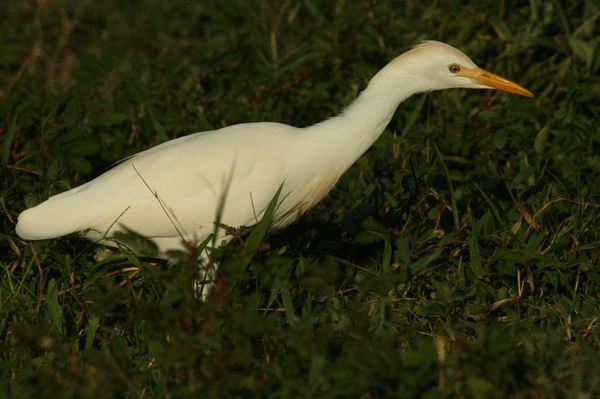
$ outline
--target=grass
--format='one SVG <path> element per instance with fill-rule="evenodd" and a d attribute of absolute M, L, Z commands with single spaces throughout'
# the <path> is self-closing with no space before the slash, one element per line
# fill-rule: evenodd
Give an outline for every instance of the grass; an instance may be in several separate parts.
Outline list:
<path fill-rule="evenodd" d="M 0 3 L 0 135 L 2 224 L 0 298 L 0 397 L 105 398 L 118 397 L 223 398 L 256 397 L 291 398 L 591 398 L 600 395 L 599 287 L 600 205 L 600 99 L 599 5 L 592 1 L 554 2 L 484 1 L 468 5 L 455 2 L 348 1 L 318 2 L 308 0 L 167 2 L 162 1 L 41 1 Z M 537 95 L 535 100 L 489 91 L 451 90 L 413 97 L 400 107 L 383 136 L 343 177 L 327 198 L 298 222 L 278 233 L 257 229 L 240 244 L 218 248 L 212 256 L 221 263 L 218 281 L 209 301 L 200 303 L 191 288 L 195 265 L 187 254 L 172 268 L 119 251 L 99 262 L 94 259 L 101 247 L 74 236 L 28 243 L 14 234 L 14 222 L 21 211 L 53 195 L 95 178 L 114 162 L 171 138 L 242 122 L 271 120 L 304 127 L 340 112 L 387 61 L 424 39 L 440 40 L 459 47 L 480 66 L 520 83 Z"/>

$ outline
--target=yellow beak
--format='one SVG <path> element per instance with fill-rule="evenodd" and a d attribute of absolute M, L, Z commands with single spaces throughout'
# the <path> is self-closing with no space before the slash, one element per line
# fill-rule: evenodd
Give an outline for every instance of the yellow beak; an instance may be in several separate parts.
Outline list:
<path fill-rule="evenodd" d="M 456 73 L 457 76 L 467 77 L 474 83 L 520 95 L 528 97 L 535 97 L 532 93 L 523 87 L 515 83 L 497 75 L 491 73 L 480 68 L 473 68 L 471 69 L 464 69 Z"/>

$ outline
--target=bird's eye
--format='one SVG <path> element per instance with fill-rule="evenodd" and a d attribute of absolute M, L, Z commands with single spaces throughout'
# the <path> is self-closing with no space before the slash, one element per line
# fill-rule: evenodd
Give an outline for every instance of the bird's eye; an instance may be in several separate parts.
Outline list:
<path fill-rule="evenodd" d="M 457 64 L 452 64 L 448 66 L 449 71 L 454 74 L 459 72 L 461 70 L 461 66 Z"/>

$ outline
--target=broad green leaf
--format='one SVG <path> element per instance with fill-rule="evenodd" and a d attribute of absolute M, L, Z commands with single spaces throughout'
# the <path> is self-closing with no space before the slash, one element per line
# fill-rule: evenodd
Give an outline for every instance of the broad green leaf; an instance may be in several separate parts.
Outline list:
<path fill-rule="evenodd" d="M 127 114 L 113 111 L 110 111 L 105 113 L 93 116 L 90 121 L 91 125 L 96 126 L 101 126 L 105 127 L 120 123 L 128 119 L 129 117 Z"/>
<path fill-rule="evenodd" d="M 85 156 L 89 156 L 97 153 L 101 149 L 100 145 L 97 141 L 89 140 L 82 140 L 80 141 L 76 141 L 69 144 L 66 149 L 67 153 L 71 155 Z"/>
<path fill-rule="evenodd" d="M 81 173 L 86 174 L 90 173 L 92 170 L 92 166 L 90 162 L 85 158 L 81 156 L 72 154 L 67 154 L 66 157 L 67 164 L 75 170 Z"/>
<path fill-rule="evenodd" d="M 495 133 L 494 138 L 494 143 L 497 149 L 503 149 L 506 145 L 508 141 L 508 134 L 506 130 L 507 129 L 500 129 Z"/>

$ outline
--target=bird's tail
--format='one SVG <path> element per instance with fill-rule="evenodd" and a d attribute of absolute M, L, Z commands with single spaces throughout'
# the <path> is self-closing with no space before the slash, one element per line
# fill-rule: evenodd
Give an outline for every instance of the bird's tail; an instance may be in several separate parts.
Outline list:
<path fill-rule="evenodd" d="M 89 207 L 85 197 L 80 194 L 87 185 L 86 184 L 75 189 L 53 196 L 46 201 L 32 208 L 25 210 L 19 215 L 16 227 L 16 233 L 22 238 L 26 239 L 37 240 L 53 238 L 84 230 L 89 227 L 91 214 Z"/>
<path fill-rule="evenodd" d="M 49 200 L 37 206 L 26 210 L 19 215 L 15 231 L 21 238 L 35 240 L 54 238 L 72 233 L 82 228 L 75 221 L 79 220 L 77 213 L 81 213 L 81 210 L 72 209 L 72 210 L 50 207 Z"/>

